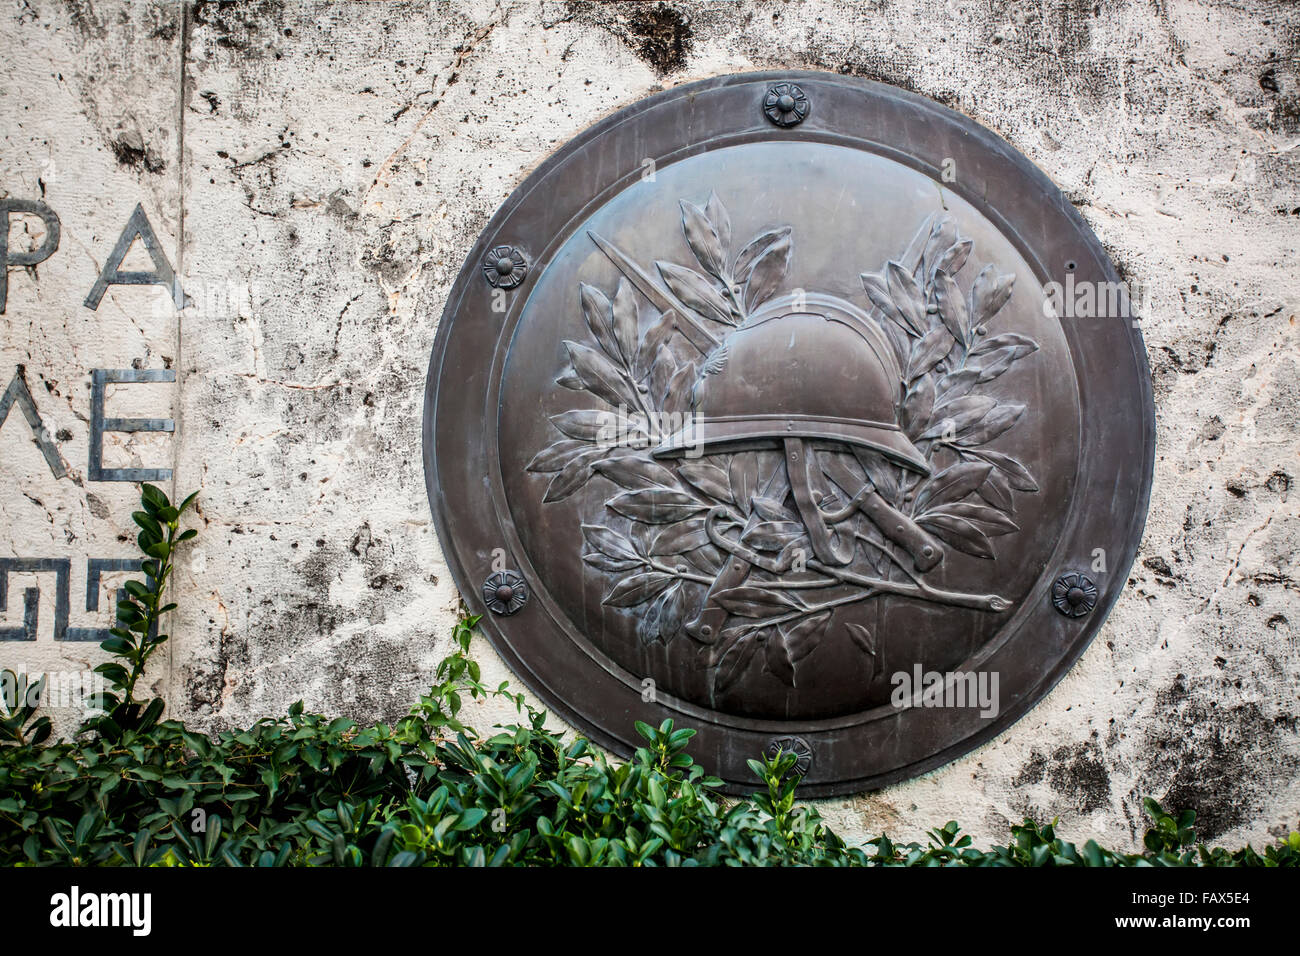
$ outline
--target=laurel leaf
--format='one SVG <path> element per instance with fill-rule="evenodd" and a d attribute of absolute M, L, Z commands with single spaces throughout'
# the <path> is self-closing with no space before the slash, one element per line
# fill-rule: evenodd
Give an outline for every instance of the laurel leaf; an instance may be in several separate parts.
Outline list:
<path fill-rule="evenodd" d="M 927 516 L 946 514 L 966 520 L 974 524 L 991 537 L 1008 534 L 1020 530 L 1018 525 L 997 509 L 971 502 L 954 502 L 936 506 L 927 511 Z"/>
<path fill-rule="evenodd" d="M 921 288 L 912 275 L 897 263 L 890 261 L 886 267 L 886 275 L 890 299 L 907 324 L 917 336 L 923 336 L 927 331 L 924 296 Z"/>
<path fill-rule="evenodd" d="M 710 540 L 706 531 L 704 519 L 694 518 L 672 525 L 662 531 L 650 545 L 649 554 L 653 556 L 675 555 L 694 550 L 709 544 Z"/>
<path fill-rule="evenodd" d="M 1016 333 L 1003 333 L 983 340 L 979 345 L 972 350 L 971 355 L 980 355 L 1007 347 L 1012 347 L 1017 350 L 1016 359 L 1020 358 L 1037 350 L 1038 346 L 1036 342 L 1026 336 Z"/>
<path fill-rule="evenodd" d="M 682 520 L 707 509 L 708 505 L 682 492 L 663 488 L 650 488 L 642 490 L 624 492 L 607 502 L 607 506 L 619 513 L 638 521 L 653 524 L 664 524 Z"/>
<path fill-rule="evenodd" d="M 638 619 L 637 628 L 637 636 L 646 644 L 667 642 L 677 635 L 682 626 L 684 611 L 681 585 L 677 583 L 661 593 Z"/>
<path fill-rule="evenodd" d="M 934 407 L 935 397 L 935 385 L 932 377 L 923 376 L 912 384 L 904 398 L 900 423 L 905 433 L 910 437 L 916 436 L 930 419 Z"/>
<path fill-rule="evenodd" d="M 630 368 L 636 360 L 639 335 L 638 330 L 639 321 L 637 301 L 633 288 L 626 278 L 620 277 L 612 307 L 613 330 L 623 361 L 623 365 Z"/>
<path fill-rule="evenodd" d="M 589 443 L 570 439 L 561 439 L 539 452 L 525 467 L 526 471 L 538 473 L 549 473 L 561 470 L 571 457 L 578 452 L 590 448 Z"/>
<path fill-rule="evenodd" d="M 550 482 L 543 498 L 543 502 L 551 502 L 561 500 L 574 493 L 586 483 L 592 475 L 591 464 L 604 453 L 604 449 L 596 448 L 578 454 L 567 463 Z"/>
<path fill-rule="evenodd" d="M 730 306 L 717 289 L 701 274 L 691 269 L 660 260 L 656 265 L 666 284 L 680 302 L 703 317 L 722 323 L 731 324 L 732 318 Z"/>
<path fill-rule="evenodd" d="M 820 641 L 831 618 L 831 612 L 821 612 L 789 626 L 784 636 L 785 641 L 792 663 L 797 663 L 814 650 Z"/>
<path fill-rule="evenodd" d="M 780 591 L 744 585 L 717 592 L 712 598 L 715 603 L 734 614 L 744 617 L 759 618 L 795 609 L 796 605 Z"/>
<path fill-rule="evenodd" d="M 957 443 L 965 447 L 981 445 L 992 440 L 1013 427 L 1026 410 L 1026 405 L 1017 403 L 1005 403 L 999 405 L 963 434 L 959 431 Z"/>
<path fill-rule="evenodd" d="M 996 467 L 976 492 L 987 502 L 994 507 L 1004 512 L 1011 512 L 1014 507 L 1014 499 L 1007 475 Z"/>
<path fill-rule="evenodd" d="M 965 298 L 956 283 L 946 271 L 940 269 L 935 272 L 935 295 L 940 317 L 944 325 L 958 342 L 966 343 L 970 340 L 971 328 Z"/>
<path fill-rule="evenodd" d="M 744 300 L 746 311 L 751 311 L 772 296 L 785 278 L 788 269 L 792 248 L 791 240 L 788 234 L 774 242 L 756 258 L 745 287 Z"/>
<path fill-rule="evenodd" d="M 927 514 L 917 519 L 917 523 L 922 525 L 944 541 L 961 551 L 981 558 L 992 559 L 994 556 L 991 545 L 986 535 L 971 522 L 947 514 Z"/>
<path fill-rule="evenodd" d="M 622 406 L 631 410 L 640 407 L 635 387 L 618 367 L 605 355 L 576 342 L 564 341 L 576 373 L 591 394 L 616 407 Z"/>
<path fill-rule="evenodd" d="M 894 302 L 888 289 L 888 281 L 882 276 L 864 273 L 860 276 L 864 289 L 872 303 L 891 322 L 886 328 L 894 345 L 897 358 L 900 366 L 905 365 L 910 349 L 908 340 L 919 335 L 908 322 Z"/>
<path fill-rule="evenodd" d="M 794 667 L 794 662 L 784 634 L 779 632 L 770 636 L 764 641 L 765 663 L 768 670 L 789 687 L 794 687 L 796 682 Z"/>
<path fill-rule="evenodd" d="M 582 557 L 583 562 L 590 566 L 606 573 L 620 573 L 642 565 L 641 560 L 617 559 L 597 551 L 585 553 Z"/>
<path fill-rule="evenodd" d="M 743 285 L 749 280 L 752 271 L 759 258 L 775 244 L 789 237 L 791 233 L 791 227 L 783 227 L 761 233 L 748 243 L 737 256 L 733 278 L 736 283 Z"/>
<path fill-rule="evenodd" d="M 764 632 L 762 630 L 744 635 L 735 641 L 720 657 L 715 677 L 715 690 L 720 693 L 729 689 L 743 674 L 753 658 L 760 645 L 758 635 Z"/>
<path fill-rule="evenodd" d="M 996 400 L 988 396 L 967 395 L 952 401 L 938 404 L 932 412 L 932 425 L 920 436 L 924 439 L 942 438 L 946 441 L 954 441 L 961 437 L 967 430 L 984 418 L 997 404 Z"/>
<path fill-rule="evenodd" d="M 936 274 L 941 270 L 949 276 L 955 276 L 965 264 L 973 247 L 973 242 L 969 239 L 964 239 L 954 243 L 941 255 L 935 265 L 934 270 Z"/>
<path fill-rule="evenodd" d="M 550 417 L 550 421 L 565 435 L 584 442 L 594 442 L 604 429 L 612 429 L 616 422 L 616 416 L 608 410 L 592 410 L 585 409 L 567 411 Z"/>
<path fill-rule="evenodd" d="M 928 372 L 951 352 L 954 344 L 953 336 L 948 329 L 941 325 L 930 330 L 913 344 L 906 374 L 906 381 L 911 382 Z"/>
<path fill-rule="evenodd" d="M 698 206 L 685 200 L 681 200 L 682 224 L 687 242 L 700 265 L 707 272 L 716 277 L 721 278 L 725 269 L 725 255 L 722 241 L 715 226 L 706 212 Z"/>
<path fill-rule="evenodd" d="M 604 293 L 589 284 L 581 283 L 579 288 L 582 310 L 588 326 L 601 349 L 610 357 L 617 360 L 620 354 L 612 323 L 611 305 Z"/>
<path fill-rule="evenodd" d="M 635 489 L 674 485 L 674 481 L 672 473 L 652 460 L 634 455 L 625 455 L 618 457 L 608 458 L 595 462 L 594 469 L 599 473 L 624 488 Z"/>
<path fill-rule="evenodd" d="M 920 277 L 924 282 L 924 277 L 932 274 L 937 267 L 941 256 L 950 249 L 956 240 L 957 232 L 956 224 L 950 216 L 944 215 L 935 220 L 925 246 L 921 264 Z M 910 270 L 915 274 L 916 270 Z"/>
<path fill-rule="evenodd" d="M 668 309 L 652 322 L 641 340 L 637 354 L 637 367 L 640 374 L 644 376 L 658 356 L 660 347 L 666 344 L 676 326 L 678 318 L 675 310 Z"/>
<path fill-rule="evenodd" d="M 628 607 L 643 603 L 668 587 L 674 580 L 671 575 L 655 571 L 650 571 L 634 575 L 619 582 L 603 600 L 604 605 L 616 607 Z"/>
<path fill-rule="evenodd" d="M 845 626 L 851 639 L 860 650 L 872 657 L 876 656 L 876 641 L 871 632 L 865 627 L 857 623 L 847 622 Z"/>
<path fill-rule="evenodd" d="M 989 265 L 982 269 L 972 286 L 969 298 L 969 308 L 972 326 L 977 329 L 983 326 L 1009 301 L 1016 276 L 1009 274 L 999 276 L 993 266 Z"/>
<path fill-rule="evenodd" d="M 639 561 L 640 559 L 630 539 L 616 531 L 604 526 L 583 524 L 581 528 L 584 538 L 589 546 L 613 558 Z"/>
<path fill-rule="evenodd" d="M 979 457 L 991 463 L 1006 475 L 1012 488 L 1016 490 L 1027 492 L 1036 492 L 1040 489 L 1037 483 L 1025 466 L 1015 459 L 1005 454 L 987 449 L 981 449 L 977 452 L 973 452 Z"/>
<path fill-rule="evenodd" d="M 678 474 L 690 484 L 708 496 L 719 501 L 734 503 L 727 473 L 715 465 L 707 462 L 692 462 L 682 464 L 678 469 Z"/>
<path fill-rule="evenodd" d="M 936 386 L 936 405 L 943 404 L 967 395 L 978 382 L 980 375 L 980 370 L 976 368 L 966 368 L 947 374 L 940 378 Z"/>
<path fill-rule="evenodd" d="M 943 470 L 926 481 L 919 490 L 915 504 L 915 513 L 924 514 L 927 508 L 959 500 L 977 489 L 984 482 L 992 468 L 991 464 L 979 462 L 962 462 Z"/>

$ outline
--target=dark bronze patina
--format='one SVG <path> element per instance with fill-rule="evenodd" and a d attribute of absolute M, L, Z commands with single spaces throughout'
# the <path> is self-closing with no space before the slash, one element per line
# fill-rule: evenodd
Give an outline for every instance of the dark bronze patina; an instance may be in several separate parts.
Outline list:
<path fill-rule="evenodd" d="M 1154 451 L 1149 374 L 1140 337 L 1129 318 L 1057 319 L 1046 291 L 1050 282 L 1119 283 L 1114 270 L 1085 224 L 1042 174 L 1003 142 L 957 113 L 889 87 L 835 75 L 730 76 L 674 89 L 627 108 L 576 138 L 531 175 L 492 220 L 452 291 L 436 338 L 426 394 L 425 467 L 438 533 L 461 593 L 488 611 L 482 625 L 501 654 L 547 706 L 622 754 L 636 746 L 634 720 L 697 727 L 693 753 L 734 788 L 748 786 L 747 758 L 796 752 L 806 794 L 832 794 L 881 786 L 941 765 L 993 736 L 1028 710 L 1084 651 L 1122 587 L 1143 527 Z M 949 695 L 897 697 L 900 675 L 996 674 L 993 707 Z"/>

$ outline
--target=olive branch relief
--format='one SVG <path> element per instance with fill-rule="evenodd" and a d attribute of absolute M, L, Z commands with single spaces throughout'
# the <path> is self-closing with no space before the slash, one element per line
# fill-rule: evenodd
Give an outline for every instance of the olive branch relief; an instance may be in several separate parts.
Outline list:
<path fill-rule="evenodd" d="M 643 643 L 669 642 L 685 634 L 704 648 L 717 693 L 733 687 L 761 651 L 764 668 L 793 688 L 798 663 L 817 648 L 838 609 L 886 594 L 992 613 L 1012 607 L 1006 597 L 941 590 L 923 578 L 949 547 L 980 559 L 996 559 L 995 539 L 1017 532 L 1014 495 L 1039 490 L 1033 476 L 1018 460 L 987 446 L 1021 422 L 1026 406 L 987 395 L 984 388 L 1038 348 L 1026 335 L 995 329 L 996 318 L 1011 297 L 1015 278 L 986 265 L 964 293 L 958 281 L 974 245 L 946 215 L 929 219 L 899 258 L 861 279 L 866 301 L 859 309 L 888 344 L 890 368 L 896 368 L 896 427 L 920 458 L 907 464 L 860 444 L 819 440 L 754 447 L 707 446 L 701 459 L 665 455 L 674 437 L 665 422 L 690 422 L 702 380 L 726 371 L 730 340 L 765 303 L 773 303 L 786 280 L 793 248 L 789 226 L 762 231 L 733 254 L 731 218 L 715 193 L 702 205 L 681 201 L 682 229 L 696 267 L 657 260 L 652 275 L 594 232 L 589 236 L 622 273 L 612 297 L 583 282 L 578 297 L 590 340 L 563 342 L 568 361 L 556 384 L 595 399 L 598 407 L 567 410 L 549 418 L 562 437 L 536 455 L 525 468 L 547 478 L 544 502 L 565 500 L 598 479 L 615 490 L 589 498 L 594 513 L 583 515 L 584 563 L 608 581 L 602 603 L 613 608 L 641 607 L 635 630 Z M 877 654 L 877 637 L 855 621 L 842 625 L 862 654 Z M 622 442 L 607 440 L 616 419 Z"/>

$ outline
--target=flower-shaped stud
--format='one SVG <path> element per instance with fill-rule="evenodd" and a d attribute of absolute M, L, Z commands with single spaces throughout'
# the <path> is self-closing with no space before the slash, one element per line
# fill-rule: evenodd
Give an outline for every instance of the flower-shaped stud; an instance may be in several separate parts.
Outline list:
<path fill-rule="evenodd" d="M 1059 576 L 1052 588 L 1052 601 L 1057 610 L 1069 617 L 1081 617 L 1087 614 L 1096 606 L 1098 591 L 1094 582 L 1084 575 L 1076 572 L 1070 572 Z"/>
<path fill-rule="evenodd" d="M 482 590 L 487 607 L 495 614 L 504 616 L 514 614 L 527 602 L 529 594 L 527 586 L 522 576 L 517 572 L 510 570 L 493 572 L 484 582 Z"/>
<path fill-rule="evenodd" d="M 503 245 L 492 248 L 484 258 L 482 268 L 485 279 L 493 288 L 511 289 L 520 285 L 528 274 L 528 265 L 522 253 L 512 246 Z"/>
<path fill-rule="evenodd" d="M 766 755 L 769 759 L 774 759 L 779 751 L 784 754 L 795 754 L 797 759 L 793 769 L 794 773 L 801 777 L 806 775 L 811 765 L 812 759 L 812 748 L 803 738 L 795 736 L 780 736 L 770 740 L 766 749 Z"/>
<path fill-rule="evenodd" d="M 809 113 L 810 102 L 807 96 L 799 86 L 791 83 L 781 83 L 770 87 L 763 100 L 763 110 L 768 119 L 778 126 L 785 128 L 792 127 L 803 121 Z"/>

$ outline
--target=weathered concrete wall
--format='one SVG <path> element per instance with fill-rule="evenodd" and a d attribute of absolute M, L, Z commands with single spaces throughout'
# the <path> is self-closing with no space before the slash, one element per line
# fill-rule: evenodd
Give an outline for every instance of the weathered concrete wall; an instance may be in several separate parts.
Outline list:
<path fill-rule="evenodd" d="M 1300 9 L 1285 2 L 962 2 L 611 4 L 557 3 L 143 5 L 29 2 L 7 6 L 0 41 L 0 197 L 45 201 L 62 219 L 60 250 L 39 266 L 11 269 L 0 347 L 0 386 L 20 369 L 65 475 L 48 463 L 16 404 L 0 432 L 1 556 L 69 560 L 70 627 L 106 626 L 112 601 L 86 611 L 87 558 L 129 556 L 134 483 L 94 480 L 89 467 L 91 369 L 173 369 L 176 383 L 109 386 L 106 415 L 173 418 L 175 434 L 105 434 L 105 465 L 174 468 L 168 491 L 200 490 L 200 537 L 180 567 L 172 643 L 151 675 L 175 713 L 222 726 L 281 711 L 293 700 L 371 720 L 402 714 L 445 651 L 458 600 L 432 530 L 420 459 L 423 379 L 443 299 L 478 231 L 530 168 L 598 118 L 663 86 L 744 69 L 813 68 L 870 76 L 938 99 L 993 129 L 1043 168 L 1088 219 L 1127 278 L 1150 292 L 1144 322 L 1160 424 L 1155 486 L 1145 541 L 1125 594 L 1090 650 L 1056 690 L 1007 734 L 938 772 L 882 792 L 824 804 L 841 830 L 910 836 L 954 816 L 984 837 L 1027 814 L 1063 817 L 1065 833 L 1129 844 L 1141 831 L 1141 794 L 1200 809 L 1205 836 L 1259 842 L 1300 817 L 1298 502 L 1300 203 Z M 0 643 L 0 665 L 34 670 L 92 667 L 102 656 L 92 643 L 55 642 L 56 573 L 13 570 L 3 626 L 21 626 L 24 588 L 40 587 L 36 641 Z M 138 202 L 193 302 L 180 312 L 159 287 L 112 285 L 95 311 L 82 304 Z M 40 245 L 40 221 L 15 216 L 10 248 Z M 509 677 L 485 641 L 476 650 L 491 680 Z M 123 268 L 150 265 L 137 243 Z"/>

